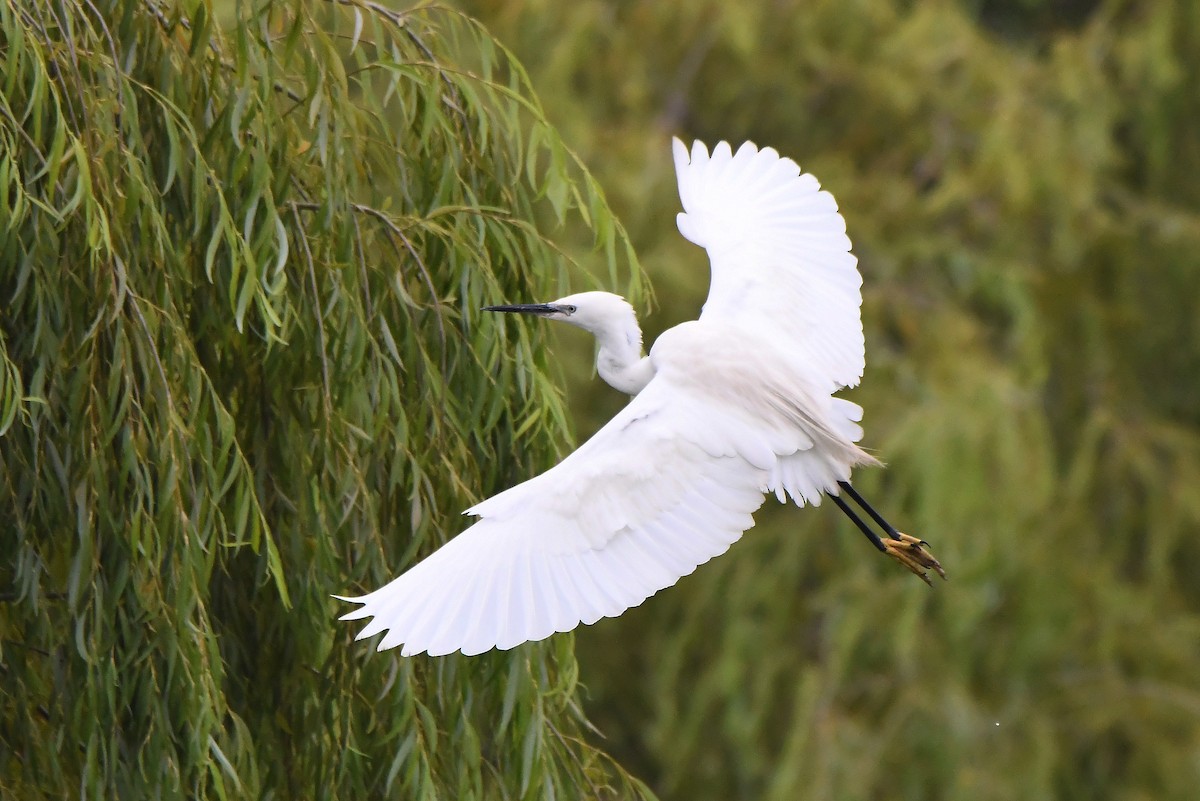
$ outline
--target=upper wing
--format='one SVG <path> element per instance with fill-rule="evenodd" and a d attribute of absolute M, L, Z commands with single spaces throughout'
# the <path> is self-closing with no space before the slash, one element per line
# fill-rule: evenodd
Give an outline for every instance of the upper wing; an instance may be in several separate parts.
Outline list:
<path fill-rule="evenodd" d="M 817 180 L 771 148 L 758 149 L 747 141 L 734 154 L 727 142 L 720 142 L 710 155 L 703 143 L 696 142 L 690 152 L 679 139 L 672 142 L 680 195 L 685 212 L 678 215 L 678 228 L 687 239 L 707 249 L 711 264 L 711 288 L 700 319 L 735 318 L 742 324 L 767 328 L 805 366 L 811 377 L 827 382 L 827 391 L 858 384 L 864 368 L 864 343 L 860 315 L 861 277 L 834 197 L 820 188 Z"/>
<path fill-rule="evenodd" d="M 589 441 L 554 468 L 468 510 L 483 518 L 426 559 L 377 592 L 349 600 L 363 605 L 342 619 L 375 618 L 359 635 L 359 639 L 389 630 L 378 646 L 382 650 L 404 644 L 403 654 L 479 653 L 494 647 L 505 649 L 623 612 L 727 549 L 753 522 L 751 515 L 761 504 L 773 456 L 748 416 L 706 395 L 680 387 L 660 375 Z"/>

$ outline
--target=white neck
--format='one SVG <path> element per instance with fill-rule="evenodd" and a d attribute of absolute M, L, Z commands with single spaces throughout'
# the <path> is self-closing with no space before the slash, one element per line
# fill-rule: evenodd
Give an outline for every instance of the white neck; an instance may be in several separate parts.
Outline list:
<path fill-rule="evenodd" d="M 598 345 L 596 368 L 601 378 L 612 387 L 630 395 L 637 395 L 653 377 L 654 371 L 649 358 L 642 355 L 641 331 L 632 310 L 628 318 L 592 331 L 596 337 Z"/>
<path fill-rule="evenodd" d="M 622 355 L 602 347 L 597 354 L 597 370 L 601 378 L 614 388 L 629 395 L 636 395 L 647 385 L 654 375 L 654 371 L 648 357 L 639 356 L 631 361 L 624 361 Z"/>

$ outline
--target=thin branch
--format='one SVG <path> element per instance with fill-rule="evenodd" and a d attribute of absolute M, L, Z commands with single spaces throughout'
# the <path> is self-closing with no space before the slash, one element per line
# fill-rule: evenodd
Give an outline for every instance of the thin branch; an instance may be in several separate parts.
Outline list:
<path fill-rule="evenodd" d="M 455 112 L 460 124 L 460 132 L 464 137 L 469 147 L 473 147 L 470 126 L 465 112 L 462 107 L 461 96 L 457 88 L 444 69 L 436 64 L 437 60 L 434 53 L 407 23 L 410 12 L 400 12 L 389 9 L 372 0 L 325 0 L 330 3 L 367 10 L 389 21 L 406 36 L 437 69 L 442 82 L 446 85 L 450 97 L 443 99 L 448 108 Z"/>
<path fill-rule="evenodd" d="M 322 372 L 323 392 L 323 402 L 325 409 L 325 417 L 326 425 L 330 424 L 333 416 L 330 375 L 326 349 L 326 336 L 323 319 L 324 315 L 317 284 L 313 257 L 306 233 L 297 207 L 294 203 L 291 210 L 299 230 L 298 237 L 303 248 L 311 288 L 313 295 L 314 310 L 317 323 L 318 341 Z"/>
<path fill-rule="evenodd" d="M 171 22 L 153 0 L 146 0 L 146 6 L 159 23 L 165 34 L 170 34 Z M 306 98 L 298 93 L 277 81 L 272 81 L 272 87 L 275 92 L 285 95 L 295 103 L 300 104 L 304 102 Z M 219 65 L 227 72 L 236 73 L 237 69 L 233 63 L 223 58 L 220 50 L 210 38 L 209 48 L 217 59 Z M 179 22 L 186 30 L 191 31 L 191 24 L 185 15 L 181 15 Z"/>
<path fill-rule="evenodd" d="M 138 299 L 133 289 L 127 287 L 126 304 L 134 314 L 146 336 L 147 345 L 152 356 L 167 399 L 168 409 L 171 414 L 176 414 L 176 409 L 174 399 L 166 372 L 155 344 L 153 335 L 137 301 Z"/>
<path fill-rule="evenodd" d="M 84 115 L 87 109 L 86 103 L 82 103 L 82 91 L 78 92 L 83 111 L 77 110 L 71 96 L 70 92 L 66 91 L 66 83 L 68 79 L 59 68 L 56 60 L 51 54 L 47 66 L 51 74 L 51 84 L 61 84 L 64 90 L 62 94 L 69 115 L 79 128 L 87 125 Z M 31 17 L 42 37 L 41 42 L 49 50 L 52 43 L 52 39 L 45 21 L 41 13 L 44 9 L 37 5 L 39 13 L 37 17 Z M 70 74 L 75 77 L 79 76 L 78 59 L 74 46 L 73 37 L 64 36 L 73 69 Z M 60 31 L 65 29 L 62 22 L 55 17 L 55 21 Z"/>
<path fill-rule="evenodd" d="M 579 771 L 579 775 L 587 782 L 592 792 L 591 798 L 602 798 L 602 792 L 592 779 L 575 749 L 571 747 L 566 738 L 550 719 L 543 718 L 546 726 L 556 738 L 576 765 Z M 583 745 L 582 741 L 572 738 L 577 743 Z"/>
<path fill-rule="evenodd" d="M 374 306 L 372 297 L 368 289 L 369 284 L 366 261 L 366 250 L 363 240 L 361 227 L 357 216 L 352 216 L 352 221 L 355 233 L 355 250 L 360 276 L 360 280 L 363 296 L 364 308 L 366 312 L 366 317 L 369 321 L 374 318 Z"/>
<path fill-rule="evenodd" d="M 122 71 L 114 37 L 105 22 L 102 14 L 90 0 L 84 0 L 85 5 L 94 15 L 103 33 L 108 46 L 114 72 L 116 73 L 115 81 L 116 85 L 113 86 L 114 99 L 117 105 L 117 123 L 116 128 L 119 133 L 123 116 L 123 98 L 120 89 L 120 79 L 122 75 Z M 118 147 L 124 149 L 124 142 L 118 134 Z"/>
<path fill-rule="evenodd" d="M 398 256 L 402 255 L 396 244 L 397 239 L 413 260 L 421 277 L 422 282 L 428 291 L 433 305 L 439 338 L 440 352 L 439 367 L 445 374 L 447 367 L 448 338 L 441 312 L 437 309 L 440 305 L 436 288 L 428 268 L 414 244 L 401 227 L 385 212 L 360 203 L 349 203 L 348 206 L 357 213 L 371 217 L 382 223 L 391 235 L 389 239 Z M 295 209 L 314 211 L 320 208 L 319 203 L 292 201 L 290 205 Z"/>

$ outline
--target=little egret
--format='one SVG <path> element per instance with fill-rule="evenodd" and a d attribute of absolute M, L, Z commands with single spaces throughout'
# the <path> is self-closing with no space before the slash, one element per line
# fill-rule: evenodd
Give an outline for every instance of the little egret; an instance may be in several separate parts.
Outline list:
<path fill-rule="evenodd" d="M 682 236 L 707 250 L 711 265 L 711 287 L 700 317 L 663 332 L 646 357 L 633 308 L 620 296 L 590 291 L 542 304 L 490 306 L 485 311 L 531 314 L 581 327 L 597 338 L 597 370 L 603 381 L 634 397 L 610 422 L 557 466 L 466 511 L 480 520 L 394 581 L 365 596 L 341 598 L 362 605 L 341 619 L 374 618 L 358 635 L 359 640 L 387 630 L 378 650 L 403 645 L 402 655 L 478 654 L 493 648 L 506 649 L 623 613 L 725 551 L 749 529 L 766 493 L 816 507 L 827 494 L 878 548 L 928 582 L 927 569 L 946 576 L 922 540 L 896 531 L 849 484 L 852 467 L 881 464 L 860 447 L 862 408 L 832 393 L 859 383 L 864 367 L 860 274 L 834 198 L 793 161 L 747 142 L 735 152 L 723 141 L 710 152 L 698 141 L 690 150 L 677 138 L 672 145 L 683 212 L 676 217 Z M 882 529 L 882 537 L 845 502 L 842 491 Z"/>

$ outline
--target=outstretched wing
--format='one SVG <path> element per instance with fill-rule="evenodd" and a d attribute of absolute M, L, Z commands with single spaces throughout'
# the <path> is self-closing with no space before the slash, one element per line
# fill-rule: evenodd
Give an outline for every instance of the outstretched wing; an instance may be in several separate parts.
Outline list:
<path fill-rule="evenodd" d="M 677 138 L 672 143 L 681 200 L 685 211 L 678 215 L 678 228 L 687 239 L 707 250 L 711 264 L 711 288 L 700 319 L 735 319 L 739 324 L 768 330 L 785 351 L 795 356 L 812 378 L 828 382 L 828 392 L 859 383 L 864 367 L 864 342 L 860 315 L 861 277 L 835 200 L 811 174 L 802 174 L 798 165 L 770 148 L 759 149 L 747 141 L 734 154 L 727 142 L 720 142 L 710 155 L 703 143 L 695 142 L 690 152 Z"/>
<path fill-rule="evenodd" d="M 374 593 L 346 600 L 363 605 L 341 619 L 374 618 L 357 637 L 361 639 L 388 630 L 378 650 L 404 645 L 402 654 L 480 653 L 494 647 L 505 649 L 623 612 L 723 552 L 753 524 L 752 513 L 761 505 L 771 463 L 771 444 L 750 432 L 746 416 L 698 393 L 685 391 L 659 376 L 589 441 L 554 468 L 467 511 L 482 518 L 421 563 Z M 739 450 L 758 447 L 761 451 L 753 465 Z"/>

